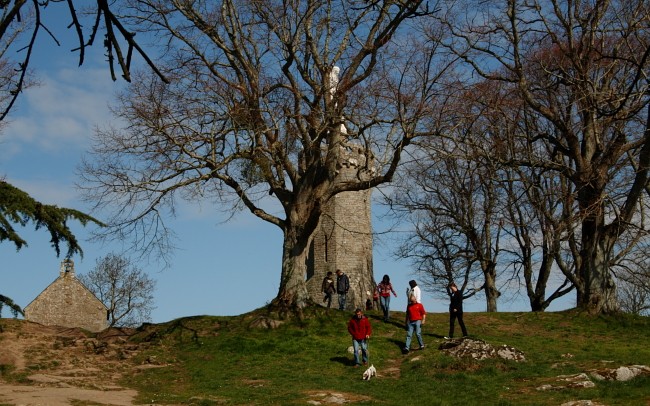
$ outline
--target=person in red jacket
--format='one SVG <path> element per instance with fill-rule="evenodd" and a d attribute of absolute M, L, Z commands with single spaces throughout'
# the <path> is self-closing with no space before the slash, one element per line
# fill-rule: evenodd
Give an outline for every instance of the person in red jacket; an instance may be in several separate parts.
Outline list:
<path fill-rule="evenodd" d="M 368 344 L 367 340 L 370 338 L 372 331 L 371 325 L 368 318 L 363 313 L 361 309 L 357 308 L 354 315 L 348 323 L 348 332 L 351 334 L 353 342 L 354 357 L 355 367 L 358 367 L 361 363 L 359 359 L 359 349 L 361 349 L 363 365 L 367 365 L 368 359 Z"/>
<path fill-rule="evenodd" d="M 421 326 L 425 323 L 426 317 L 426 313 L 422 304 L 417 302 L 417 298 L 414 294 L 409 297 L 409 304 L 407 308 L 406 316 L 407 334 L 403 351 L 406 355 L 410 350 L 410 346 L 413 333 L 415 332 L 420 348 L 418 349 L 423 350 L 425 346 L 422 339 L 421 330 Z"/>

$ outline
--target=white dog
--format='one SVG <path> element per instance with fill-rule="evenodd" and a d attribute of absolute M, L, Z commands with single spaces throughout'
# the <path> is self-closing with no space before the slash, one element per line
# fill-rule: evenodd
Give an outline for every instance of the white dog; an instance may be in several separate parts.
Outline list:
<path fill-rule="evenodd" d="M 363 380 L 370 380 L 372 376 L 373 377 L 376 377 L 376 368 L 372 365 L 363 373 Z"/>

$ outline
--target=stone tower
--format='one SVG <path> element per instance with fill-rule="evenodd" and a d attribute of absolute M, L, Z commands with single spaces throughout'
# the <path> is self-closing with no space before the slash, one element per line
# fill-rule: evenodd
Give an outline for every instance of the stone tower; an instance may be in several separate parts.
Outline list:
<path fill-rule="evenodd" d="M 92 332 L 99 332 L 108 327 L 107 318 L 107 307 L 75 277 L 74 262 L 70 259 L 65 259 L 61 264 L 59 277 L 53 282 L 30 303 L 24 309 L 25 319 L 31 321 L 46 325 L 54 325 L 66 327 L 76 327 L 83 328 Z"/>
<path fill-rule="evenodd" d="M 313 236 L 308 255 L 306 282 L 310 297 L 317 303 L 322 304 L 322 282 L 328 271 L 332 272 L 336 282 L 336 270 L 339 269 L 346 273 L 350 282 L 350 289 L 347 296 L 346 309 L 351 310 L 357 307 L 364 308 L 366 300 L 375 288 L 372 257 L 371 190 L 341 192 L 336 195 L 325 205 L 318 227 Z M 348 141 L 341 143 L 337 165 L 337 177 L 339 181 L 353 181 L 372 176 L 372 163 L 367 161 L 368 157 L 363 146 Z M 330 102 L 334 101 L 338 87 L 340 67 L 332 66 L 328 79 L 329 92 L 326 96 Z M 343 123 L 338 130 L 344 139 L 349 133 Z M 331 306 L 338 308 L 338 299 L 335 294 Z"/>
<path fill-rule="evenodd" d="M 371 190 L 342 192 L 331 199 L 327 204 L 310 246 L 307 267 L 307 289 L 316 303 L 322 304 L 321 284 L 328 271 L 332 272 L 336 282 L 335 270 L 340 269 L 347 274 L 350 281 L 350 290 L 347 295 L 346 310 L 352 310 L 357 307 L 364 308 L 368 293 L 374 291 L 375 285 L 373 273 L 372 250 L 373 246 L 371 216 Z M 363 174 L 366 167 L 365 156 L 361 147 L 348 143 L 345 147 L 341 147 L 340 157 L 338 166 L 340 179 L 358 179 L 360 173 Z M 334 294 L 332 308 L 338 308 L 337 298 Z"/>

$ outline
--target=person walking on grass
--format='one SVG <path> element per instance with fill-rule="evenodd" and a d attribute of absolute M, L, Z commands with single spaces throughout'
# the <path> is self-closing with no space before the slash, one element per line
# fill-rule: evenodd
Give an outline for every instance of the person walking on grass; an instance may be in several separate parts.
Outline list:
<path fill-rule="evenodd" d="M 373 309 L 378 309 L 380 308 L 379 303 L 379 295 L 376 289 L 375 288 L 373 295 Z"/>
<path fill-rule="evenodd" d="M 407 308 L 406 315 L 407 337 L 406 335 L 405 346 L 402 351 L 405 354 L 409 353 L 413 333 L 415 333 L 419 346 L 419 350 L 423 350 L 426 346 L 423 342 L 421 331 L 422 325 L 425 325 L 426 315 L 425 309 L 422 304 L 417 302 L 415 295 L 411 295 L 409 298 L 409 304 Z"/>
<path fill-rule="evenodd" d="M 365 316 L 360 308 L 357 308 L 353 316 L 348 323 L 348 331 L 352 337 L 354 354 L 354 366 L 359 367 L 363 361 L 363 365 L 367 365 L 368 359 L 368 339 L 370 338 L 372 331 L 371 325 L 369 319 Z M 362 353 L 362 359 L 359 361 L 359 352 L 360 348 Z"/>
<path fill-rule="evenodd" d="M 397 295 L 391 283 L 388 275 L 384 275 L 382 280 L 377 286 L 377 291 L 379 296 L 380 304 L 381 308 L 383 312 L 383 318 L 384 322 L 389 321 L 390 311 L 390 306 L 391 292 L 396 298 Z"/>
<path fill-rule="evenodd" d="M 323 280 L 322 285 L 322 292 L 324 295 L 323 302 L 327 302 L 327 308 L 331 308 L 332 296 L 336 290 L 334 286 L 333 273 L 330 271 L 328 271 L 327 274 Z"/>
<path fill-rule="evenodd" d="M 336 272 L 337 276 L 337 293 L 339 305 L 339 310 L 345 310 L 346 304 L 346 299 L 350 286 L 349 280 L 347 275 L 341 270 L 337 268 Z"/>
<path fill-rule="evenodd" d="M 457 319 L 462 331 L 464 337 L 468 335 L 463 319 L 463 305 L 462 307 L 463 297 L 462 292 L 458 290 L 456 284 L 452 282 L 447 288 L 447 292 L 450 297 L 450 301 L 449 310 L 450 314 L 449 329 L 449 334 L 447 338 L 453 338 L 454 334 L 454 330 L 455 320 Z"/>

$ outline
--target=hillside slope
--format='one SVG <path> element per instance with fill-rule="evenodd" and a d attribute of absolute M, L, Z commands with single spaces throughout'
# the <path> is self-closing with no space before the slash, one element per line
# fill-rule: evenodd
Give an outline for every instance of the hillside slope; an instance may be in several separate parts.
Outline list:
<path fill-rule="evenodd" d="M 448 314 L 429 314 L 423 333 L 427 349 L 404 355 L 400 352 L 405 338 L 403 312 L 393 312 L 390 322 L 384 324 L 378 311 L 369 313 L 374 332 L 370 340 L 370 362 L 377 368 L 378 376 L 368 382 L 361 379 L 362 369 L 353 368 L 348 348 L 351 343 L 346 328 L 350 313 L 309 307 L 301 320 L 283 321 L 262 309 L 236 317 L 195 316 L 124 331 L 110 330 L 95 335 L 76 329 L 43 326 L 25 321 L 0 319 L 0 405 L 71 405 L 194 404 L 290 405 L 365 404 L 402 405 L 407 393 L 410 405 L 559 405 L 588 399 L 594 405 L 650 405 L 650 378 L 647 373 L 625 382 L 598 380 L 593 375 L 635 365 L 650 365 L 650 319 L 635 317 L 593 317 L 573 311 L 556 313 L 468 313 L 465 317 L 471 340 L 495 347 L 506 345 L 524 353 L 525 361 L 518 362 L 497 357 L 488 359 L 457 358 L 439 348 L 450 343 L 442 337 L 447 333 Z M 572 382 L 569 377 L 579 377 L 590 385 Z"/>
<path fill-rule="evenodd" d="M 85 404 L 124 405 L 132 405 L 138 392 L 124 387 L 118 384 L 123 377 L 142 367 L 127 361 L 137 352 L 140 346 L 128 343 L 128 337 L 133 331 L 108 330 L 99 335 L 92 335 L 79 329 L 50 326 L 46 326 L 22 320 L 2 319 L 0 325 L 0 404 L 41 405 L 70 405 L 73 401 L 90 402 Z"/>

